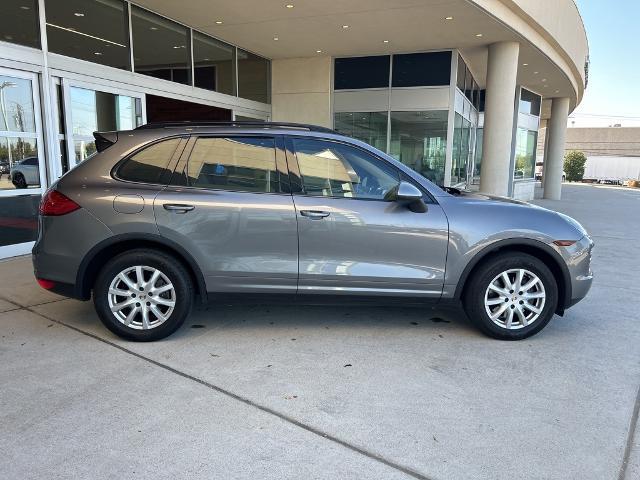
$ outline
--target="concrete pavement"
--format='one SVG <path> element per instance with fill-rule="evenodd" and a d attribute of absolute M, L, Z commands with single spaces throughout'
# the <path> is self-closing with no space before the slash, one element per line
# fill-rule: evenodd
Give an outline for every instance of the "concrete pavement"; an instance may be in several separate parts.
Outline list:
<path fill-rule="evenodd" d="M 431 311 L 415 308 L 388 308 L 219 305 L 195 312 L 179 332 L 165 341 L 143 344 L 121 341 L 100 324 L 90 303 L 62 299 L 39 288 L 32 279 L 28 257 L 0 263 L 0 426 L 0 470 L 9 478 L 91 477 L 96 478 L 343 478 L 624 479 L 640 478 L 640 438 L 631 436 L 637 413 L 640 378 L 640 225 L 637 221 L 640 192 L 587 186 L 565 186 L 562 201 L 538 201 L 542 205 L 570 214 L 582 222 L 597 240 L 593 266 L 597 276 L 590 297 L 550 323 L 539 335 L 521 342 L 501 342 L 485 338 L 467 323 L 459 311 Z"/>

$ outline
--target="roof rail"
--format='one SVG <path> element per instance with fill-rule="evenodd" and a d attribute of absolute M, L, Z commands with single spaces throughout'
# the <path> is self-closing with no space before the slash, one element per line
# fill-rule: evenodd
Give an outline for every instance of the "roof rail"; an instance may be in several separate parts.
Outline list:
<path fill-rule="evenodd" d="M 137 127 L 136 130 L 167 128 L 209 127 L 249 127 L 269 129 L 296 129 L 319 132 L 330 133 L 339 133 L 332 129 L 315 125 L 285 122 L 244 121 L 178 121 L 176 122 L 166 122 L 150 123 Z"/>

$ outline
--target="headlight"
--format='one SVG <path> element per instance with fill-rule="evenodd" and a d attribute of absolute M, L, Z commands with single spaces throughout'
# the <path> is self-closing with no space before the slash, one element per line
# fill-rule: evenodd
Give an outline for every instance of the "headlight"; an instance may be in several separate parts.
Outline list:
<path fill-rule="evenodd" d="M 583 236 L 587 235 L 587 232 L 585 228 L 577 221 L 573 218 L 569 216 L 559 212 L 555 212 L 561 217 L 568 223 L 576 229 L 579 234 Z"/>

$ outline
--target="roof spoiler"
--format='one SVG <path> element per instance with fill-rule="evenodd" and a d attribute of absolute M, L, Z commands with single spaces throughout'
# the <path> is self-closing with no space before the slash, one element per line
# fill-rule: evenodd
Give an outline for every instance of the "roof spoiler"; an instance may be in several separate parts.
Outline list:
<path fill-rule="evenodd" d="M 94 132 L 93 135 L 95 139 L 95 143 L 97 152 L 102 152 L 117 142 L 118 138 L 118 132 L 114 131 L 108 132 Z"/>

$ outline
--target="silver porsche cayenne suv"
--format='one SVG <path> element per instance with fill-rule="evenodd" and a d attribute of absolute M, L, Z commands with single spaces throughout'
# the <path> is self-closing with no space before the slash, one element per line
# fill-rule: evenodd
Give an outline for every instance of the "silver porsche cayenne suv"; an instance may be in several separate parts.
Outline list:
<path fill-rule="evenodd" d="M 483 332 L 495 338 L 517 340 L 531 336 L 586 295 L 592 283 L 591 260 L 592 241 L 578 221 L 559 213 L 510 199 L 441 188 L 379 150 L 328 129 L 300 124 L 223 122 L 150 124 L 131 131 L 94 133 L 98 153 L 59 179 L 44 195 L 40 206 L 39 233 L 33 251 L 34 274 L 42 287 L 74 299 L 92 300 L 103 324 L 120 337 L 145 342 L 163 338 L 180 328 L 195 302 L 210 302 L 232 295 L 242 300 L 288 298 L 303 302 L 372 299 L 403 304 L 462 302 L 467 315 Z"/>

